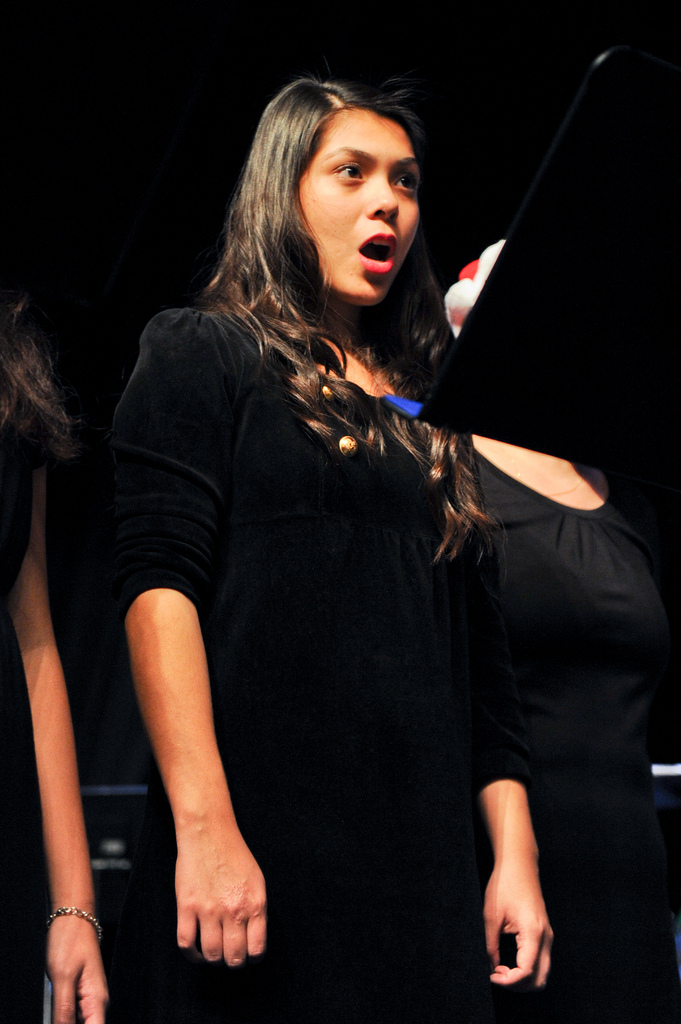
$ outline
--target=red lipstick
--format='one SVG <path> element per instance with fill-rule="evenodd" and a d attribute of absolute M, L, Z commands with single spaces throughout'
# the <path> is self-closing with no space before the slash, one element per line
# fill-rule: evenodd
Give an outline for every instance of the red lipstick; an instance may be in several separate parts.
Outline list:
<path fill-rule="evenodd" d="M 382 234 L 376 234 L 365 241 L 359 250 L 360 259 L 365 269 L 371 273 L 384 274 L 388 273 L 392 270 L 394 263 L 393 258 L 396 246 L 396 239 L 394 235 Z"/>

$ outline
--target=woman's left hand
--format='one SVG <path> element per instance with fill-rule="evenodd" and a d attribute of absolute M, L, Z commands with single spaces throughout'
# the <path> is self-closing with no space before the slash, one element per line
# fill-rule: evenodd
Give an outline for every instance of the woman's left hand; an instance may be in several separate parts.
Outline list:
<path fill-rule="evenodd" d="M 550 953 L 553 937 L 539 883 L 537 848 L 529 812 L 526 790 L 522 783 L 513 779 L 497 779 L 483 787 L 479 795 L 479 805 L 491 840 L 495 866 L 486 889 L 484 905 L 484 917 L 492 983 L 519 991 L 528 991 L 543 988 L 547 981 L 550 965 Z M 517 949 L 515 968 L 500 964 L 499 939 L 502 934 L 515 934 Z"/>
<path fill-rule="evenodd" d="M 53 1024 L 104 1024 L 106 1007 L 108 1003 L 107 985 L 96 932 L 92 924 L 86 920 L 75 916 L 62 916 L 54 920 L 48 931 L 46 960 L 47 972 L 52 984 Z"/>
<path fill-rule="evenodd" d="M 550 967 L 550 954 L 553 937 L 540 887 L 536 860 L 532 858 L 503 859 L 492 872 L 485 894 L 484 911 L 487 949 L 492 969 L 491 980 L 494 984 L 520 991 L 538 990 L 546 985 Z M 500 964 L 499 941 L 501 934 L 515 935 L 517 950 L 515 968 Z"/>

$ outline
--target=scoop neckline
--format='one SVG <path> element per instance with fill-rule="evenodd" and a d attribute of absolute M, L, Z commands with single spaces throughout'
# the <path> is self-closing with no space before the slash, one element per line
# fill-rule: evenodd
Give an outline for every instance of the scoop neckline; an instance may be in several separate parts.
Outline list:
<path fill-rule="evenodd" d="M 476 457 L 488 467 L 494 475 L 535 499 L 542 504 L 546 504 L 565 513 L 569 513 L 586 518 L 597 518 L 609 514 L 612 507 L 610 501 L 611 488 L 610 481 L 606 479 L 608 486 L 608 495 L 601 505 L 590 509 L 584 509 L 561 502 L 547 496 L 504 471 L 484 455 L 476 449 Z"/>

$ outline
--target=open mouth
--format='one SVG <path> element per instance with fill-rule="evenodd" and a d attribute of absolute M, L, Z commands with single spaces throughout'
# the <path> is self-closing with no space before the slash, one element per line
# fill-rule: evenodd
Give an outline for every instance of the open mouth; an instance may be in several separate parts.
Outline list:
<path fill-rule="evenodd" d="M 360 248 L 360 253 L 370 260 L 374 260 L 380 262 L 384 262 L 390 259 L 392 246 L 390 244 L 373 241 L 369 241 Z"/>
<path fill-rule="evenodd" d="M 383 275 L 390 273 L 394 264 L 393 259 L 396 247 L 396 240 L 394 236 L 388 235 L 377 235 L 363 243 L 359 250 L 360 258 L 365 268 L 369 273 Z"/>

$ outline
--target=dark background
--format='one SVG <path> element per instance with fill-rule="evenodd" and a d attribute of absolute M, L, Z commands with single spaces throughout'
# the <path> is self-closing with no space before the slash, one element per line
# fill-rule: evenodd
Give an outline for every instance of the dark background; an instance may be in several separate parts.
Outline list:
<path fill-rule="evenodd" d="M 50 485 L 50 559 L 53 614 L 69 682 L 83 782 L 89 785 L 144 782 L 148 755 L 134 705 L 121 626 L 109 594 L 112 481 L 106 438 L 115 404 L 135 360 L 137 340 L 146 320 L 162 307 L 184 304 L 210 267 L 226 203 L 264 103 L 287 78 L 306 71 L 379 81 L 399 73 L 418 83 L 430 139 L 422 210 L 428 237 L 444 282 L 454 281 L 461 267 L 504 233 L 590 62 L 611 45 L 628 44 L 681 66 L 681 41 L 670 4 L 643 3 L 613 5 L 437 5 L 425 1 L 402 9 L 387 4 L 233 4 L 206 0 L 187 2 L 79 2 L 27 5 L 6 14 L 0 53 L 5 130 L 0 175 L 0 279 L 4 285 L 28 287 L 36 301 L 39 317 L 59 350 L 59 369 L 73 391 L 72 408 L 82 416 L 87 450 L 76 465 L 51 471 Z M 678 654 L 656 702 L 650 748 L 655 760 L 681 761 L 681 735 L 673 697 L 678 675 Z M 667 574 L 665 586 L 673 614 L 679 560 L 677 496 L 659 493 Z"/>

